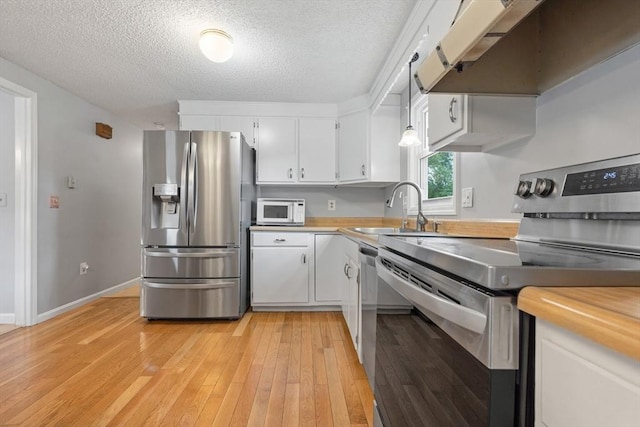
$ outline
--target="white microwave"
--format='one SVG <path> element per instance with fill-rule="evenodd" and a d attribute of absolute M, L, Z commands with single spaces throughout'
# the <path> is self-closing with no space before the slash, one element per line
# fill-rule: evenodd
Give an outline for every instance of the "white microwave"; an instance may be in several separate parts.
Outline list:
<path fill-rule="evenodd" d="M 304 225 L 305 219 L 305 199 L 289 199 L 267 198 L 257 198 L 257 225 L 291 225 L 300 226 Z"/>
<path fill-rule="evenodd" d="M 305 208 L 304 199 L 268 199 L 258 198 L 258 210 L 256 223 L 259 225 L 304 225 Z"/>

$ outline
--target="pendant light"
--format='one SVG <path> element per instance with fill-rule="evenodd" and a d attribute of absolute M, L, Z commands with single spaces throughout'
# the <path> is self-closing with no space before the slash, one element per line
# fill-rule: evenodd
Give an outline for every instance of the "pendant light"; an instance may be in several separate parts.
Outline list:
<path fill-rule="evenodd" d="M 406 147 L 417 146 L 421 145 L 417 132 L 411 124 L 411 92 L 412 94 L 411 81 L 412 76 L 411 69 L 411 64 L 416 61 L 419 57 L 417 51 L 413 56 L 409 62 L 409 93 L 408 116 L 408 125 L 402 135 L 402 137 L 398 145 L 402 147 Z"/>

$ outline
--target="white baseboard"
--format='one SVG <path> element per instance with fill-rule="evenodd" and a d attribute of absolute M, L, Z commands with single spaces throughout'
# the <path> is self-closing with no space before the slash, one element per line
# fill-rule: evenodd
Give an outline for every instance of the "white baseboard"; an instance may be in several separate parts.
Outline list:
<path fill-rule="evenodd" d="M 140 277 L 138 277 L 114 286 L 96 293 L 66 304 L 49 311 L 37 315 L 36 324 L 53 318 L 68 311 L 86 304 L 103 296 L 119 292 L 140 282 Z"/>
<path fill-rule="evenodd" d="M 15 313 L 0 313 L 0 324 L 15 324 Z"/>

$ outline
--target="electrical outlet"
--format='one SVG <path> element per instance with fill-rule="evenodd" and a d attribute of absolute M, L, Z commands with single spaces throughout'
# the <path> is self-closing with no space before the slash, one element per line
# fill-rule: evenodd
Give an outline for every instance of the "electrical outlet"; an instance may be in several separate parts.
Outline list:
<path fill-rule="evenodd" d="M 89 270 L 89 266 L 87 262 L 82 262 L 80 265 L 80 270 L 79 268 L 80 274 L 80 275 L 84 275 L 87 274 L 88 270 Z"/>
<path fill-rule="evenodd" d="M 328 200 L 328 210 L 331 211 L 335 211 L 336 209 L 336 201 L 334 200 Z"/>
<path fill-rule="evenodd" d="M 468 208 L 473 207 L 473 187 L 469 187 L 467 188 L 463 188 L 462 191 L 462 196 L 461 205 L 462 207 L 466 207 Z"/>

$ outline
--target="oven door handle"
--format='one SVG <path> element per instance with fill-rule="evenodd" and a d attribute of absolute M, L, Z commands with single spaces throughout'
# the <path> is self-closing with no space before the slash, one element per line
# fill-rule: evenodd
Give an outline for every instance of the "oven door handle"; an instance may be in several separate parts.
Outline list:
<path fill-rule="evenodd" d="M 456 304 L 422 289 L 415 285 L 394 274 L 380 262 L 381 258 L 377 256 L 376 261 L 376 269 L 379 277 L 395 290 L 412 303 L 429 311 L 463 328 L 478 334 L 483 333 L 487 322 L 487 318 L 484 314 L 463 306 Z"/>

